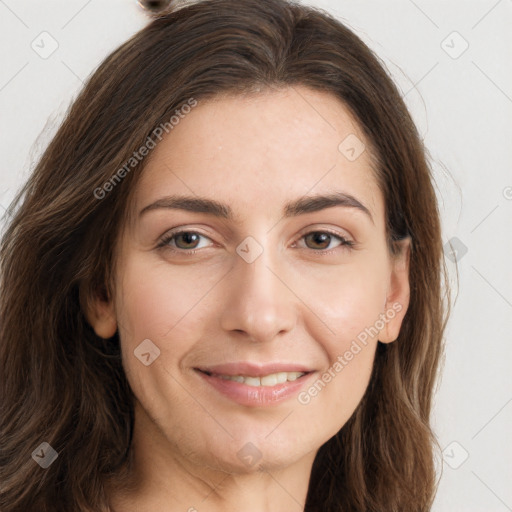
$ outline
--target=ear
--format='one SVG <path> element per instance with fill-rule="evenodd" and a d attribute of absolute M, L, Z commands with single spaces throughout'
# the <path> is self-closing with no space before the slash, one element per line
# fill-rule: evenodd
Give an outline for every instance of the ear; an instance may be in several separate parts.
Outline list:
<path fill-rule="evenodd" d="M 379 335 L 379 341 L 383 343 L 391 343 L 397 339 L 400 331 L 401 326 L 409 305 L 410 296 L 409 273 L 409 268 L 411 245 L 411 237 L 397 241 L 399 253 L 391 257 L 391 274 L 387 294 L 385 308 L 385 315 L 386 319 L 384 328 Z"/>
<path fill-rule="evenodd" d="M 84 309 L 84 313 L 88 322 L 93 328 L 97 335 L 102 338 L 108 339 L 114 336 L 117 330 L 117 322 L 114 305 L 113 301 L 109 298 L 105 286 L 102 286 L 83 298 L 82 303 Z"/>

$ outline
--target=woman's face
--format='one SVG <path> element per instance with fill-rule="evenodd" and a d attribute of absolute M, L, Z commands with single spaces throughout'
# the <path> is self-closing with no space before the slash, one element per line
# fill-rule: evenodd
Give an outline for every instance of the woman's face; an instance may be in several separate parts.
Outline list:
<path fill-rule="evenodd" d="M 310 464 L 320 446 L 340 430 L 355 410 L 368 385 L 377 342 L 394 342 L 408 305 L 407 250 L 402 259 L 393 260 L 388 252 L 385 234 L 384 199 L 371 170 L 365 138 L 344 107 L 335 97 L 300 86 L 246 97 L 228 97 L 197 104 L 152 151 L 133 198 L 133 223 L 127 224 L 118 247 L 114 302 L 98 306 L 96 332 L 110 337 L 118 327 L 127 377 L 136 397 L 136 435 L 150 437 L 169 455 L 214 468 L 238 472 L 290 466 L 307 460 Z"/>

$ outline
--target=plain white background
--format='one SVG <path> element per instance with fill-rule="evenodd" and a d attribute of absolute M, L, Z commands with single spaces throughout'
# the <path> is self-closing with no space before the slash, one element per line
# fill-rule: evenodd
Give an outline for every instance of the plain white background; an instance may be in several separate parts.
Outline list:
<path fill-rule="evenodd" d="M 448 1 L 406 0 L 387 1 L 317 0 L 305 2 L 328 10 L 349 26 L 381 57 L 402 92 L 431 154 L 443 223 L 443 239 L 447 244 L 446 257 L 456 295 L 455 258 L 459 269 L 459 291 L 446 334 L 446 353 L 443 375 L 435 400 L 434 424 L 444 455 L 438 466 L 443 473 L 433 512 L 512 512 L 512 448 L 509 440 L 512 429 L 512 272 L 510 263 L 512 251 L 512 126 L 512 0 Z M 57 128 L 83 81 L 113 49 L 150 21 L 134 0 L 0 0 L 0 158 L 0 216 L 4 213 L 15 192 L 28 175 Z"/>

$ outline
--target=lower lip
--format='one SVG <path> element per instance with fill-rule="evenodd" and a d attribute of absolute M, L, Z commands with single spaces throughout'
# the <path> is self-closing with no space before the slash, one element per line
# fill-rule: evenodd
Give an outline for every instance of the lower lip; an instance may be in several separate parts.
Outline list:
<path fill-rule="evenodd" d="M 223 395 L 234 401 L 241 405 L 253 407 L 260 407 L 276 405 L 297 394 L 300 390 L 310 379 L 314 372 L 306 374 L 294 381 L 284 383 L 273 386 L 251 386 L 231 380 L 224 379 L 207 374 L 197 370 L 195 371 L 210 385 Z"/>

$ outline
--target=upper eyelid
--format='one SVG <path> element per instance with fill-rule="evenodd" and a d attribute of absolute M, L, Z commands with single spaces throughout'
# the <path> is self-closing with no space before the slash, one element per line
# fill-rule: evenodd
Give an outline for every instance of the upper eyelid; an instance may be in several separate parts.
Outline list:
<path fill-rule="evenodd" d="M 355 242 L 355 238 L 345 229 L 339 228 L 331 228 L 323 227 L 316 225 L 312 225 L 314 226 L 309 226 L 300 230 L 299 235 L 301 237 L 313 232 L 326 232 L 334 236 L 337 236 L 341 238 Z M 341 229 L 344 232 L 340 232 Z"/>
<path fill-rule="evenodd" d="M 322 233 L 326 233 L 339 239 L 344 240 L 349 243 L 355 245 L 356 241 L 349 234 L 348 236 L 337 232 L 332 228 L 310 227 L 302 229 L 293 244 L 295 244 L 309 234 L 318 232 Z M 161 238 L 161 240 L 170 239 L 184 233 L 194 233 L 206 238 L 213 242 L 211 237 L 194 228 L 188 228 L 176 228 L 164 234 Z M 181 249 L 181 251 L 186 251 L 186 249 Z M 189 250 L 195 250 L 194 248 Z"/>
<path fill-rule="evenodd" d="M 339 227 L 325 227 L 325 223 L 314 223 L 303 228 L 298 232 L 301 234 L 306 234 L 311 232 L 324 231 L 332 231 L 334 235 L 336 231 L 343 231 L 338 235 L 351 239 L 355 241 L 355 237 L 345 228 Z M 170 234 L 175 234 L 183 232 L 196 232 L 204 236 L 209 237 L 209 235 L 201 232 L 201 228 L 189 227 L 186 225 L 181 226 L 177 226 L 166 231 L 163 236 Z"/>

